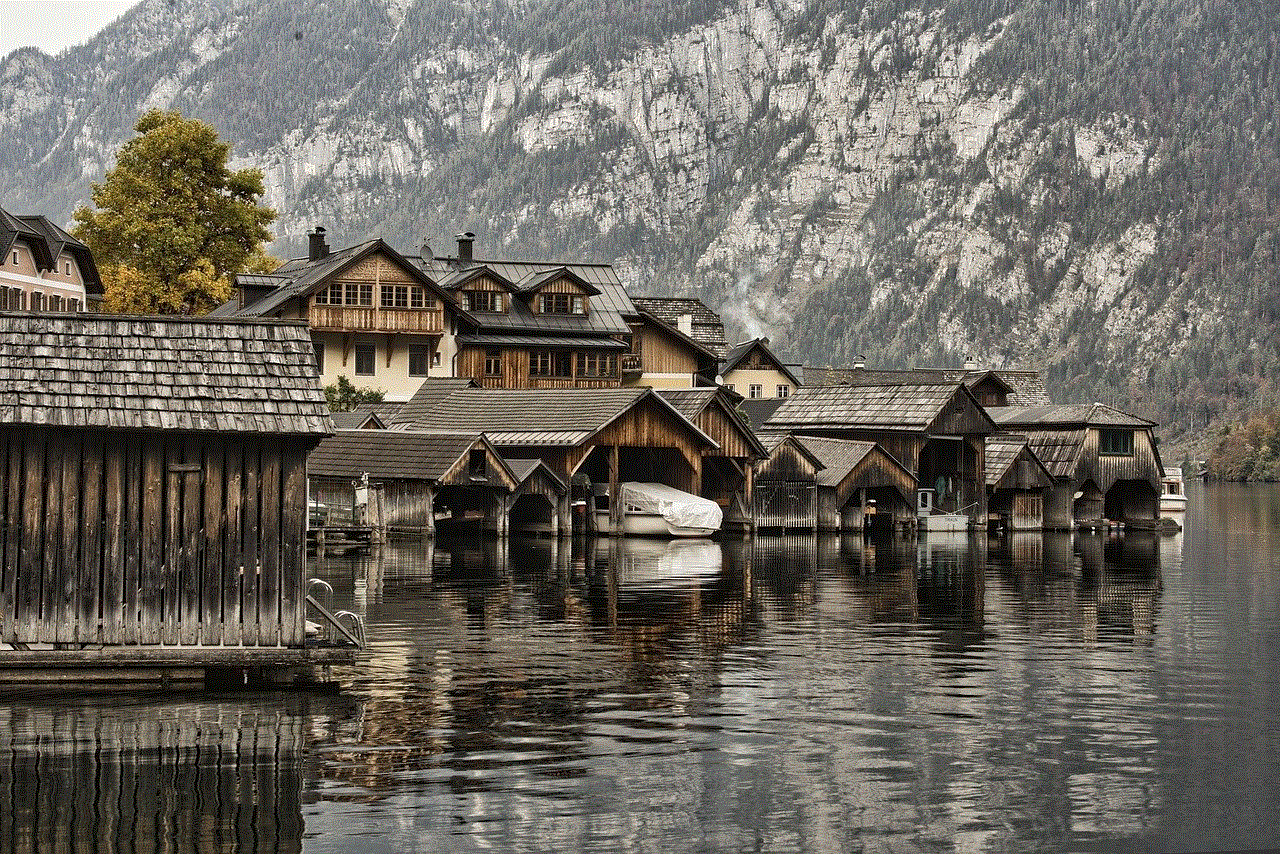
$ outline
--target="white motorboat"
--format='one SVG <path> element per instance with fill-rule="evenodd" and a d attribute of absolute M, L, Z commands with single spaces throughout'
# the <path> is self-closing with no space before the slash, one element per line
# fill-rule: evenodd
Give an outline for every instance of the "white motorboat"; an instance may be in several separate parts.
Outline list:
<path fill-rule="evenodd" d="M 1186 495 L 1182 469 L 1176 468 L 1165 468 L 1162 480 L 1162 493 L 1160 497 L 1160 512 L 1162 516 L 1185 512 L 1188 500 Z"/>
<path fill-rule="evenodd" d="M 619 485 L 622 508 L 621 532 L 626 535 L 656 537 L 707 537 L 719 530 L 723 519 L 723 510 L 713 501 L 659 483 L 626 482 Z M 613 533 L 613 527 L 608 506 L 608 494 L 599 494 L 595 511 L 596 531 L 603 533 Z"/>

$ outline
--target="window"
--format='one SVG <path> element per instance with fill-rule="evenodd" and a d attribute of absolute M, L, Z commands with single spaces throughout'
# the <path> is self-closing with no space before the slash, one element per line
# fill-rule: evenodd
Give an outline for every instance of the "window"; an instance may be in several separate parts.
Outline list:
<path fill-rule="evenodd" d="M 65 275 L 70 276 L 72 273 L 72 266 L 70 261 L 66 261 L 64 264 L 64 269 Z"/>
<path fill-rule="evenodd" d="M 12 262 L 16 267 L 19 263 L 19 250 L 15 249 L 12 254 Z"/>
<path fill-rule="evenodd" d="M 786 384 L 778 384 L 776 387 L 776 398 L 786 398 L 789 396 L 790 386 Z"/>
<path fill-rule="evenodd" d="M 324 371 L 325 349 L 323 342 L 316 341 L 314 346 L 315 360 L 318 373 L 322 375 Z"/>
<path fill-rule="evenodd" d="M 1133 430 L 1109 429 L 1102 429 L 1100 433 L 1100 453 L 1104 455 L 1133 455 L 1134 451 Z"/>
<path fill-rule="evenodd" d="M 463 291 L 464 309 L 468 311 L 489 312 L 504 312 L 502 294 L 494 291 Z"/>
<path fill-rule="evenodd" d="M 556 293 L 540 295 L 541 313 L 569 314 L 585 314 L 586 299 L 579 295 Z"/>
<path fill-rule="evenodd" d="M 581 377 L 612 377 L 616 375 L 616 357 L 610 353 L 585 352 L 577 354 L 577 375 Z"/>
<path fill-rule="evenodd" d="M 361 376 L 373 376 L 375 372 L 376 345 L 368 344 L 358 344 L 354 346 L 355 356 L 355 374 Z"/>
<path fill-rule="evenodd" d="M 437 309 L 436 299 L 427 299 L 425 288 L 411 285 L 382 285 L 380 292 L 380 305 L 384 308 Z"/>
<path fill-rule="evenodd" d="M 530 376 L 555 377 L 572 377 L 572 354 L 567 352 L 543 350 L 530 352 Z"/>
<path fill-rule="evenodd" d="M 497 350 L 487 350 L 485 355 L 484 366 L 484 375 L 490 377 L 501 376 L 502 362 L 501 351 Z"/>
<path fill-rule="evenodd" d="M 432 367 L 439 367 L 441 364 L 441 354 L 438 350 L 432 351 L 431 362 Z"/>
<path fill-rule="evenodd" d="M 408 352 L 408 375 L 413 376 L 427 376 L 429 372 L 429 367 L 433 362 L 435 355 L 434 348 L 428 345 L 410 345 Z"/>
<path fill-rule="evenodd" d="M 67 306 L 66 310 L 70 312 L 81 312 L 81 305 L 79 300 L 73 299 L 68 299 L 66 304 Z"/>
<path fill-rule="evenodd" d="M 23 301 L 23 292 L 20 288 L 14 287 L 0 287 L 0 310 L 21 310 Z"/>
<path fill-rule="evenodd" d="M 758 399 L 762 397 L 763 393 L 761 384 L 749 384 L 749 397 L 753 399 Z"/>
<path fill-rule="evenodd" d="M 484 479 L 487 475 L 487 457 L 485 449 L 472 449 L 469 453 L 469 477 L 476 479 Z"/>
<path fill-rule="evenodd" d="M 332 285 L 316 293 L 314 300 L 315 304 L 327 305 L 373 306 L 373 285 L 369 283 L 348 282 L 344 283 L 339 282 Z"/>
<path fill-rule="evenodd" d="M 62 312 L 64 309 L 64 299 L 59 295 L 52 295 L 49 299 L 49 310 L 52 312 Z"/>
<path fill-rule="evenodd" d="M 32 292 L 30 295 L 30 309 L 33 311 L 43 311 L 46 307 L 45 295 L 40 292 Z"/>

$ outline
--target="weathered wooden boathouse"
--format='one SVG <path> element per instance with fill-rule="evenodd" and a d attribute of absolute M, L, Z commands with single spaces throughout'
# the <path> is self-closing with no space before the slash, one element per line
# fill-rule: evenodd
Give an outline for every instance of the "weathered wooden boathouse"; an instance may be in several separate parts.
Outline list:
<path fill-rule="evenodd" d="M 54 678 L 73 669 L 72 679 L 137 675 L 143 678 L 202 678 L 208 670 L 259 671 L 351 660 L 352 650 L 307 643 L 304 539 L 307 454 L 331 428 L 305 324 L 276 322 L 0 313 L 0 497 L 5 517 L 0 537 L 0 679 Z"/>
<path fill-rule="evenodd" d="M 407 429 L 440 432 L 483 434 L 508 458 L 542 460 L 556 477 L 568 484 L 576 475 L 596 485 L 607 485 L 610 496 L 618 496 L 617 483 L 628 481 L 658 482 L 696 494 L 701 486 L 704 455 L 720 446 L 651 388 L 573 389 L 488 389 L 442 382 L 426 383 L 402 410 L 392 432 Z"/>
<path fill-rule="evenodd" d="M 1031 449 L 1027 436 L 1015 434 L 997 434 L 986 438 L 986 464 L 989 517 L 1007 531 L 1039 530 L 1044 527 L 1044 494 L 1055 485 L 1053 476 Z"/>
<path fill-rule="evenodd" d="M 905 467 L 873 442 L 836 439 L 812 436 L 774 434 L 763 438 L 772 449 L 768 458 L 757 465 L 754 516 L 757 529 L 845 531 L 866 529 L 869 525 L 898 526 L 914 518 L 915 477 Z"/>
<path fill-rule="evenodd" d="M 1055 478 L 1053 487 L 1045 491 L 1044 515 L 1046 528 L 1069 528 L 1076 524 L 1097 525 L 1109 520 L 1137 527 L 1154 526 L 1158 518 L 1163 467 L 1153 433 L 1156 423 L 1099 403 L 997 408 L 989 411 L 1002 430 L 1026 435 L 1031 449 Z"/>
<path fill-rule="evenodd" d="M 987 504 L 984 438 L 999 430 L 972 393 L 963 383 L 946 383 L 802 387 L 783 402 L 759 429 L 766 431 L 874 442 L 909 471 L 926 495 L 931 507 L 942 512 L 967 515 L 972 523 L 986 525 Z"/>
<path fill-rule="evenodd" d="M 379 508 L 374 515 L 387 536 L 431 537 L 438 528 L 470 528 L 506 534 L 510 512 L 525 484 L 537 495 L 547 487 L 523 466 L 520 478 L 481 433 L 434 433 L 406 430 L 339 430 L 322 441 L 310 457 L 309 468 L 311 499 L 327 507 L 355 503 L 355 494 L 363 489 L 367 502 L 376 502 Z M 551 504 L 554 511 L 561 495 Z M 534 512 L 522 505 L 524 512 Z"/>

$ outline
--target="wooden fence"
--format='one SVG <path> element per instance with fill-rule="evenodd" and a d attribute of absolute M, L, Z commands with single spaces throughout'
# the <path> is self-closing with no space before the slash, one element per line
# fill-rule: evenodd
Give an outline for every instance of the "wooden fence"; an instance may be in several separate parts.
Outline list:
<path fill-rule="evenodd" d="M 279 436 L 71 431 L 48 428 L 0 428 L 0 507 L 5 519 L 0 537 L 0 642 L 121 645 L 302 646 L 304 638 L 305 441 Z"/>

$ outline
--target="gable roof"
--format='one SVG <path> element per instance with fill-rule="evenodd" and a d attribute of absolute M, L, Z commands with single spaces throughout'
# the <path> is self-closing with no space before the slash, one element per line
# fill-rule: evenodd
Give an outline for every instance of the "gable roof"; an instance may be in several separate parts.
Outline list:
<path fill-rule="evenodd" d="M 287 261 L 267 276 L 253 274 L 244 278 L 237 276 L 237 284 L 253 288 L 261 288 L 275 282 L 276 288 L 254 302 L 239 308 L 235 299 L 212 312 L 221 316 L 264 317 L 285 305 L 290 299 L 307 296 L 325 286 L 347 267 L 379 252 L 384 253 L 434 295 L 441 299 L 463 317 L 467 317 L 467 313 L 457 306 L 451 296 L 417 266 L 379 238 L 336 251 L 314 261 L 306 258 Z"/>
<path fill-rule="evenodd" d="M 480 434 L 458 434 L 348 429 L 339 431 L 321 442 L 308 458 L 308 471 L 312 475 L 358 479 L 367 473 L 371 478 L 441 482 L 466 458 L 470 450 L 480 445 L 490 451 L 513 481 L 515 476 L 490 443 Z"/>
<path fill-rule="evenodd" d="M 316 370 L 311 340 L 306 325 L 299 322 L 222 320 L 202 318 L 0 313 L 0 424 L 48 425 L 65 427 L 320 435 L 332 433 L 332 423 Z"/>
<path fill-rule="evenodd" d="M 984 411 L 962 383 L 938 383 L 934 384 L 914 384 L 802 387 L 785 400 L 766 422 L 768 429 L 815 428 L 925 431 L 943 413 L 948 403 L 958 394 L 966 396 L 979 411 Z M 992 432 L 996 432 L 995 425 L 988 420 Z"/>
<path fill-rule="evenodd" d="M 636 387 L 593 389 L 500 389 L 462 388 L 440 398 L 431 406 L 413 410 L 422 414 L 412 420 L 412 429 L 449 432 L 485 433 L 496 446 L 526 445 L 575 446 L 583 443 L 647 398 L 652 399 L 696 435 L 713 447 L 717 444 L 651 389 Z M 401 422 L 417 399 L 416 394 L 400 415 Z"/>
<path fill-rule="evenodd" d="M 696 298 L 688 297 L 633 297 L 632 302 L 637 310 L 650 314 L 672 328 L 679 329 L 680 317 L 688 315 L 691 321 L 691 338 L 698 342 L 718 358 L 723 358 L 727 348 L 722 320 L 718 314 Z"/>
<path fill-rule="evenodd" d="M 695 424 L 704 411 L 714 403 L 719 405 L 720 410 L 741 433 L 755 452 L 762 458 L 768 455 L 769 449 L 764 446 L 750 425 L 738 410 L 741 401 L 741 397 L 721 386 L 687 389 L 665 389 L 657 390 L 658 394 L 686 419 Z"/>
<path fill-rule="evenodd" d="M 569 490 L 566 484 L 544 461 L 537 459 L 503 459 L 513 474 L 518 488 L 523 485 L 540 469 L 555 484 L 559 487 L 562 492 Z"/>
<path fill-rule="evenodd" d="M 793 437 L 797 444 L 809 452 L 822 466 L 817 473 L 816 480 L 819 486 L 837 487 L 857 465 L 877 448 L 876 443 L 872 442 L 810 437 L 797 435 Z"/>
<path fill-rule="evenodd" d="M 331 418 L 336 429 L 385 429 L 386 425 L 376 413 L 369 411 L 352 410 L 343 412 L 331 412 Z"/>
<path fill-rule="evenodd" d="M 963 382 L 970 388 L 989 377 L 1006 387 L 1008 405 L 1018 406 L 1049 405 L 1050 400 L 1038 372 L 996 369 L 939 368 L 870 370 L 862 368 L 838 368 L 806 366 L 804 370 L 805 385 L 815 386 L 904 384 L 948 382 Z"/>
<path fill-rule="evenodd" d="M 74 256 L 84 281 L 86 293 L 99 294 L 103 293 L 103 285 L 91 251 L 85 244 L 44 216 L 26 215 L 15 216 L 0 208 L 0 257 L 6 256 L 19 237 L 28 243 L 36 257 L 38 266 L 44 270 L 53 269 L 60 254 L 65 251 Z"/>
<path fill-rule="evenodd" d="M 1030 449 L 1053 478 L 1068 478 L 1072 476 L 1082 452 L 1087 432 L 1085 428 L 1070 430 L 1061 430 L 1039 431 L 1033 429 L 1021 431 L 1026 435 Z"/>
<path fill-rule="evenodd" d="M 751 339 L 734 346 L 725 354 L 725 362 L 721 372 L 726 375 L 733 370 L 753 351 L 757 349 L 762 350 L 769 360 L 773 362 L 777 370 L 784 374 L 795 386 L 799 387 L 801 383 L 794 373 L 777 357 L 769 347 L 767 339 Z"/>
<path fill-rule="evenodd" d="M 985 472 L 987 486 L 995 486 L 1004 478 L 1018 458 L 1025 452 L 1051 481 L 1054 475 L 1036 455 L 1029 442 L 1029 438 L 1024 435 L 1002 433 L 985 437 Z"/>
<path fill-rule="evenodd" d="M 426 420 L 437 405 L 446 398 L 462 389 L 478 387 L 476 382 L 469 378 L 426 377 L 422 382 L 417 391 L 408 402 L 398 406 L 395 412 L 389 415 L 391 425 L 419 423 Z"/>
<path fill-rule="evenodd" d="M 562 279 L 567 279 L 575 283 L 589 295 L 601 295 L 601 290 L 565 265 L 560 265 L 549 269 L 528 273 L 524 279 L 517 283 L 519 290 L 525 293 L 534 293 L 546 285 Z"/>
<path fill-rule="evenodd" d="M 1037 406 L 1013 406 L 994 408 L 991 412 L 992 418 L 1003 427 L 1032 426 L 1043 428 L 1050 427 L 1127 427 L 1140 429 L 1156 427 L 1156 422 L 1126 413 L 1103 403 Z"/>
<path fill-rule="evenodd" d="M 610 334 L 625 334 L 630 332 L 622 317 L 635 314 L 636 309 L 612 266 L 605 264 L 552 261 L 531 261 L 464 259 L 442 256 L 428 257 L 404 256 L 433 281 L 447 281 L 447 277 L 481 265 L 512 283 L 519 283 L 540 273 L 563 269 L 601 292 L 592 298 L 586 324 L 581 323 L 582 316 L 566 315 L 535 315 L 526 308 L 514 317 L 505 315 L 485 314 L 482 321 L 485 326 L 512 326 L 529 329 L 604 331 Z"/>
<path fill-rule="evenodd" d="M 748 398 L 738 402 L 738 407 L 747 417 L 752 428 L 758 432 L 766 429 L 765 425 L 772 416 L 788 398 Z"/>

